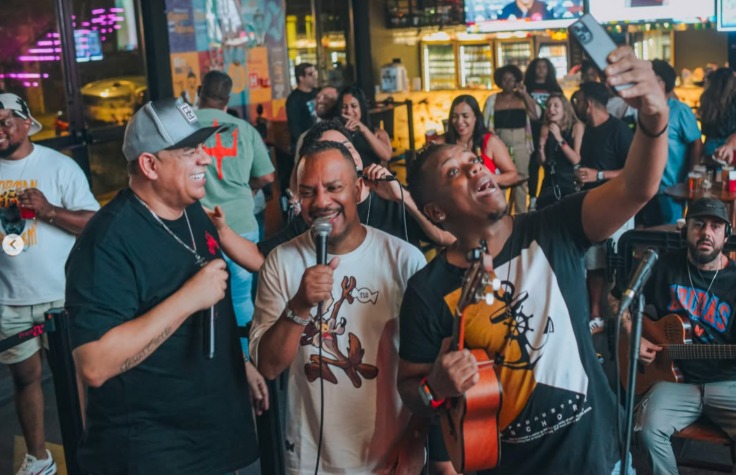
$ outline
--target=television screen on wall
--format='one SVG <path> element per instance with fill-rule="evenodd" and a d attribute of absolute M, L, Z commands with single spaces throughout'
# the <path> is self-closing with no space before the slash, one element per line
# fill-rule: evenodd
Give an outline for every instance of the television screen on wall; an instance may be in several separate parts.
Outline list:
<path fill-rule="evenodd" d="M 736 31 L 736 0 L 717 0 L 717 9 L 716 7 L 718 21 L 717 26 L 718 30 L 723 31 Z"/>
<path fill-rule="evenodd" d="M 694 23 L 713 19 L 715 15 L 715 0 L 589 0 L 590 13 L 601 23 L 616 22 L 641 22 L 663 20 L 672 20 L 677 22 Z"/>
<path fill-rule="evenodd" d="M 465 14 L 469 32 L 478 33 L 555 28 L 565 28 L 584 13 L 583 8 L 584 0 L 465 0 Z"/>
<path fill-rule="evenodd" d="M 77 62 L 84 62 L 102 60 L 103 56 L 102 45 L 100 35 L 98 31 L 86 29 L 75 29 L 74 32 L 76 58 Z"/>

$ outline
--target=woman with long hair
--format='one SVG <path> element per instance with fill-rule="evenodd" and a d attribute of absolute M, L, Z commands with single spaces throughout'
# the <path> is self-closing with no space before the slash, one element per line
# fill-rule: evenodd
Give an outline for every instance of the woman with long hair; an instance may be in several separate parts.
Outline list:
<path fill-rule="evenodd" d="M 541 209 L 560 200 L 564 197 L 579 190 L 575 180 L 575 166 L 581 161 L 580 153 L 585 126 L 576 117 L 571 104 L 561 92 L 554 92 L 548 98 L 542 126 L 540 131 L 539 150 L 538 158 L 544 169 L 545 173 L 537 203 L 537 208 Z"/>
<path fill-rule="evenodd" d="M 487 128 L 493 131 L 507 146 L 519 175 L 528 173 L 531 154 L 534 148 L 530 120 L 537 120 L 541 113 L 541 108 L 528 93 L 524 84 L 521 70 L 516 65 L 507 65 L 497 69 L 494 73 L 494 83 L 502 88 L 501 92 L 493 94 L 487 99 L 483 111 L 484 122 Z M 518 214 L 527 211 L 528 188 L 526 183 L 513 187 L 511 194 L 514 212 Z"/>
<path fill-rule="evenodd" d="M 373 163 L 385 166 L 390 159 L 392 154 L 390 139 L 386 131 L 380 129 L 374 130 L 368 112 L 366 98 L 364 92 L 358 86 L 348 86 L 341 91 L 337 101 L 343 123 L 350 133 L 350 138 L 361 157 L 364 169 Z"/>
<path fill-rule="evenodd" d="M 538 57 L 531 61 L 525 72 L 524 81 L 527 90 L 532 97 L 542 109 L 542 116 L 544 115 L 544 109 L 550 94 L 556 92 L 561 94 L 562 90 L 558 83 L 556 75 L 556 69 L 549 59 Z M 528 172 L 529 178 L 528 187 L 530 199 L 530 207 L 534 210 L 537 197 L 537 191 L 539 179 L 539 153 L 536 147 L 539 142 L 540 132 L 542 124 L 542 117 L 540 119 L 531 121 L 533 143 L 535 147 L 530 160 Z"/>
<path fill-rule="evenodd" d="M 551 93 L 556 92 L 561 93 L 562 91 L 557 80 L 556 73 L 556 69 L 549 59 L 545 58 L 536 58 L 530 62 L 524 76 L 524 83 L 530 95 L 543 107 L 547 99 Z"/>
<path fill-rule="evenodd" d="M 700 116 L 702 133 L 706 136 L 704 151 L 704 156 L 710 156 L 720 147 L 724 144 L 729 136 L 736 132 L 736 77 L 730 68 L 719 68 L 708 76 L 705 89 L 700 99 Z"/>
<path fill-rule="evenodd" d="M 505 145 L 496 135 L 488 131 L 483 122 L 483 117 L 478 102 L 472 95 L 459 95 L 452 103 L 449 116 L 449 126 L 444 138 L 445 143 L 461 145 L 475 153 L 482 159 L 487 168 L 497 175 L 495 180 L 499 185 L 506 186 L 513 184 L 518 180 L 518 174 Z"/>

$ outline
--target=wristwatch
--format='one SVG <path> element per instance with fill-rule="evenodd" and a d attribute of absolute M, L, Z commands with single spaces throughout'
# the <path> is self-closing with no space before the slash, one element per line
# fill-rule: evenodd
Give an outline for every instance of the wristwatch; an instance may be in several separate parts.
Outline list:
<path fill-rule="evenodd" d="M 431 408 L 436 409 L 442 407 L 445 403 L 445 399 L 439 400 L 435 399 L 429 386 L 427 380 L 428 378 L 425 376 L 420 382 L 418 389 L 419 394 L 421 399 L 425 406 Z"/>
<path fill-rule="evenodd" d="M 604 171 L 600 170 L 597 173 L 597 181 L 604 181 Z"/>
<path fill-rule="evenodd" d="M 302 326 L 308 325 L 312 321 L 308 317 L 307 319 L 303 318 L 298 315 L 287 305 L 284 316 L 289 320 Z"/>

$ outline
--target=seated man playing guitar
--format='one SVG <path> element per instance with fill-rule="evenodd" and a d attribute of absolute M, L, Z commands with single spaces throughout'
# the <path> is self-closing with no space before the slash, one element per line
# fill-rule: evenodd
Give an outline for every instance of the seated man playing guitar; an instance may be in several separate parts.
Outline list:
<path fill-rule="evenodd" d="M 731 224 L 725 205 L 717 199 L 704 198 L 689 206 L 686 223 L 687 249 L 662 256 L 645 288 L 646 303 L 654 306 L 657 314 L 649 316 L 659 321 L 652 323 L 645 320 L 640 350 L 640 361 L 649 366 L 637 377 L 644 385 L 649 373 L 659 373 L 669 380 L 656 382 L 640 405 L 635 427 L 654 474 L 679 474 L 670 441 L 673 434 L 705 415 L 732 437 L 736 437 L 736 362 L 726 359 L 735 357 L 736 329 L 732 321 L 736 304 L 736 263 L 723 254 L 724 244 L 730 233 Z M 683 343 L 689 343 L 688 332 L 693 345 L 674 345 L 674 335 Z M 681 372 L 670 362 L 670 352 Z"/>
<path fill-rule="evenodd" d="M 650 63 L 636 58 L 629 47 L 615 49 L 606 72 L 608 84 L 633 83 L 619 92 L 627 103 L 639 110 L 639 124 L 622 173 L 591 191 L 570 195 L 555 205 L 533 213 L 510 216 L 505 198 L 492 173 L 468 150 L 455 145 L 441 145 L 430 148 L 412 164 L 408 182 L 413 198 L 430 219 L 457 237 L 457 241 L 409 280 L 400 311 L 398 386 L 402 399 L 414 413 L 442 419 L 445 444 L 454 467 L 442 467 L 445 473 L 455 470 L 475 471 L 452 454 L 491 450 L 498 437 L 468 431 L 468 416 L 460 427 L 455 420 L 448 424 L 445 407 L 470 398 L 486 369 L 469 350 L 483 349 L 494 363 L 503 392 L 498 419 L 501 450 L 496 469 L 488 473 L 490 466 L 472 467 L 480 474 L 509 475 L 604 475 L 613 473 L 621 459 L 615 428 L 619 407 L 597 360 L 588 326 L 589 314 L 583 257 L 591 243 L 603 241 L 633 216 L 656 193 L 667 158 L 667 123 L 669 112 L 663 91 L 659 88 Z M 491 255 L 500 286 L 486 285 L 483 292 L 492 292 L 493 301 L 468 305 L 462 312 L 466 349 L 454 351 L 449 342 L 467 267 L 471 267 L 465 255 L 483 241 L 487 242 L 486 270 L 490 272 Z M 462 431 L 462 451 L 447 442 Z M 475 413 L 474 405 L 466 404 L 469 413 Z M 441 460 L 437 454 L 429 454 L 436 463 Z"/>

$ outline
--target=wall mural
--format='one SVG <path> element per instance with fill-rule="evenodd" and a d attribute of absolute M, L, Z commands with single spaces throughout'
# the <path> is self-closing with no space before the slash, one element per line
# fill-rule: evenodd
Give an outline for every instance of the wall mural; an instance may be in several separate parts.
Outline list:
<path fill-rule="evenodd" d="M 288 81 L 288 61 L 284 31 L 284 0 L 166 0 L 174 93 L 193 105 L 197 102 L 196 89 L 203 75 L 212 69 L 224 71 L 230 75 L 234 84 L 229 106 L 238 111 L 241 116 L 252 120 L 255 116 L 255 107 L 259 104 L 263 105 L 265 118 L 272 120 L 285 120 L 285 99 L 289 92 Z"/>

